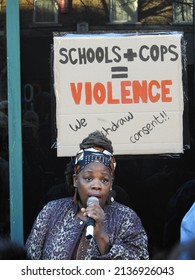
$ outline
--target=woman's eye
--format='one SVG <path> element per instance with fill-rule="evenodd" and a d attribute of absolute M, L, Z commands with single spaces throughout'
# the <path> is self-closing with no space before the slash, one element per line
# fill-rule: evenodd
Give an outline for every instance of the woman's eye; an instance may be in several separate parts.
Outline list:
<path fill-rule="evenodd" d="M 105 184 L 109 182 L 109 180 L 107 179 L 102 179 L 102 182 Z"/>
<path fill-rule="evenodd" d="M 93 179 L 90 177 L 86 177 L 85 180 L 87 181 L 91 181 Z"/>

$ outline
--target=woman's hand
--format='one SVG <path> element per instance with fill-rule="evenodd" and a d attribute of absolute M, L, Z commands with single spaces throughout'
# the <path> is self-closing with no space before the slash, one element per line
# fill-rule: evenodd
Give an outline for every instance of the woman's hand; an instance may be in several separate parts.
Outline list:
<path fill-rule="evenodd" d="M 103 255 L 104 254 L 108 251 L 109 242 L 109 238 L 107 234 L 104 230 L 103 224 L 105 215 L 103 210 L 99 204 L 95 203 L 91 203 L 91 204 L 86 207 L 88 208 L 81 208 L 81 212 L 83 213 L 83 216 L 92 218 L 95 222 L 94 229 L 94 236 L 98 245 L 100 253 Z"/>

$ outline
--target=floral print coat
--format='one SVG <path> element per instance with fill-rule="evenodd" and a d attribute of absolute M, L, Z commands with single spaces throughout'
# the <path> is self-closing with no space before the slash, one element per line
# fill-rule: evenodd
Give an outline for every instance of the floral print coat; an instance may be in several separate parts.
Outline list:
<path fill-rule="evenodd" d="M 76 215 L 78 209 L 72 198 L 65 198 L 51 201 L 41 210 L 35 221 L 25 246 L 30 259 L 59 260 L 72 259 L 72 254 L 82 235 L 85 228 L 85 223 L 79 219 Z M 140 219 L 134 211 L 128 207 L 115 201 L 113 203 L 104 207 L 105 216 L 104 225 L 104 229 L 108 234 L 110 241 L 109 251 L 104 255 L 100 254 L 95 238 L 89 240 L 83 259 L 88 260 L 140 260 L 149 259 L 147 245 L 148 242 L 146 233 L 143 227 Z"/>

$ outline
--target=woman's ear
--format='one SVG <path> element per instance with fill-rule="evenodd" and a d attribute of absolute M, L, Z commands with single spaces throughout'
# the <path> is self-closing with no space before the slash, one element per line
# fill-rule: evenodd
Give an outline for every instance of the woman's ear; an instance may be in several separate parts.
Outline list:
<path fill-rule="evenodd" d="M 112 185 L 113 187 L 114 179 L 115 179 L 113 175 L 111 179 L 112 179 Z"/>
<path fill-rule="evenodd" d="M 75 188 L 78 180 L 78 179 L 77 175 L 74 174 L 73 177 L 73 185 Z"/>

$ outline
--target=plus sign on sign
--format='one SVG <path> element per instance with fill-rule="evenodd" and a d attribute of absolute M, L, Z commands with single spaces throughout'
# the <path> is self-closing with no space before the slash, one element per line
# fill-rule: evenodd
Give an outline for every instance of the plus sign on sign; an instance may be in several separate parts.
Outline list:
<path fill-rule="evenodd" d="M 184 55 L 183 50 L 183 33 L 170 33 L 146 34 L 89 34 L 85 35 L 67 34 L 63 36 L 54 35 L 54 87 L 56 99 L 57 143 L 58 156 L 72 156 L 77 152 L 79 144 L 87 135 L 97 129 L 101 131 L 112 141 L 115 154 L 119 155 L 177 153 L 183 153 L 183 85 L 182 76 Z"/>

